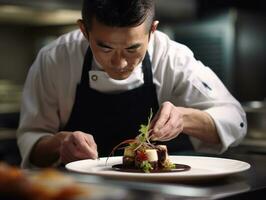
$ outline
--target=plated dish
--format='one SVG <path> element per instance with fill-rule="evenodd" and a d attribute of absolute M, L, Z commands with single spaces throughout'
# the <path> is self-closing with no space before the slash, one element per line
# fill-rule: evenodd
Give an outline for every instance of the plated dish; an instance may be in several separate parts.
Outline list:
<path fill-rule="evenodd" d="M 109 157 L 101 158 L 97 160 L 85 160 L 77 161 L 67 164 L 66 168 L 72 171 L 114 178 L 125 179 L 157 180 L 161 181 L 164 180 L 170 181 L 191 180 L 220 177 L 244 171 L 250 168 L 249 164 L 245 162 L 236 160 L 211 157 L 189 156 L 169 156 L 168 153 L 167 146 L 163 145 L 156 145 L 151 140 L 153 136 L 149 134 L 152 130 L 150 126 L 153 113 L 151 111 L 147 125 L 140 124 L 139 134 L 134 138 L 123 141 L 114 147 Z M 112 156 L 117 149 L 122 147 L 122 145 L 127 145 L 123 147 L 124 151 L 124 155 L 119 157 L 115 156 Z"/>
<path fill-rule="evenodd" d="M 66 164 L 66 168 L 72 171 L 114 178 L 152 180 L 157 180 L 161 181 L 163 180 L 172 181 L 198 179 L 211 178 L 224 176 L 244 171 L 251 167 L 248 163 L 236 160 L 211 157 L 189 156 L 169 156 L 168 153 L 167 146 L 163 145 L 157 145 L 152 142 L 152 135 L 150 134 L 152 130 L 150 126 L 153 113 L 151 111 L 147 125 L 140 124 L 139 134 L 134 138 L 123 141 L 114 147 L 109 157 L 101 158 L 97 160 L 83 160 Z M 123 148 L 124 152 L 123 156 L 112 156 L 118 148 Z"/>
<path fill-rule="evenodd" d="M 211 157 L 197 156 L 171 156 L 170 154 L 169 159 L 174 163 L 187 165 L 191 167 L 190 170 L 185 171 L 171 172 L 146 173 L 140 172 L 135 172 L 121 171 L 113 169 L 113 165 L 122 164 L 123 157 L 121 156 L 110 157 L 107 162 L 107 157 L 104 157 L 97 160 L 92 160 L 90 159 L 77 161 L 66 164 L 66 169 L 77 172 L 101 176 L 104 177 L 129 180 L 131 179 L 135 180 L 164 181 L 198 180 L 222 177 L 242 172 L 247 170 L 250 168 L 250 164 L 242 161 L 230 159 L 222 158 Z"/>
<path fill-rule="evenodd" d="M 168 155 L 168 150 L 166 145 L 157 145 L 151 141 L 152 137 L 151 132 L 152 130 L 150 126 L 153 113 L 152 114 L 152 109 L 149 117 L 147 125 L 140 124 L 139 134 L 135 138 L 124 140 L 114 147 L 110 155 L 114 155 L 114 152 L 119 148 L 124 149 L 122 164 L 119 164 L 112 168 L 122 171 L 139 172 L 149 173 L 158 172 L 165 172 L 180 171 L 189 170 L 190 168 L 189 166 L 172 163 Z M 123 147 L 122 145 L 127 145 Z"/>

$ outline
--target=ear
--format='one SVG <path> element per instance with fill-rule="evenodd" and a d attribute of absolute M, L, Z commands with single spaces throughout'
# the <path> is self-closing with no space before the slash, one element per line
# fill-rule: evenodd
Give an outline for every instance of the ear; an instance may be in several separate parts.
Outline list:
<path fill-rule="evenodd" d="M 88 32 L 84 24 L 84 21 L 82 19 L 78 19 L 80 20 L 77 20 L 77 23 L 81 31 L 86 39 L 89 40 L 89 37 Z"/>
<path fill-rule="evenodd" d="M 153 21 L 151 28 L 151 33 L 154 33 L 157 29 L 159 22 L 160 21 L 155 20 L 157 21 Z"/>

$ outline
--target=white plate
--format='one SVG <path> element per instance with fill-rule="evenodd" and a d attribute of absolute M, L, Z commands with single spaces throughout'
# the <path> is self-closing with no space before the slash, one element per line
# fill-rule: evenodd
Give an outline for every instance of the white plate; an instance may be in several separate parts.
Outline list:
<path fill-rule="evenodd" d="M 116 171 L 112 169 L 112 165 L 118 164 L 122 164 L 122 157 L 109 157 L 108 162 L 106 157 L 101 158 L 97 160 L 82 160 L 69 163 L 66 166 L 67 170 L 83 173 L 102 176 L 107 177 L 123 179 L 150 180 L 158 180 L 160 181 L 165 180 L 169 181 L 190 180 L 202 180 L 208 178 L 215 178 L 222 177 L 245 171 L 250 168 L 250 164 L 242 161 L 230 159 L 212 157 L 194 156 L 169 156 L 172 162 L 178 164 L 183 164 L 188 165 L 192 168 L 187 171 L 179 172 L 147 173 L 125 172 L 120 171 Z"/>

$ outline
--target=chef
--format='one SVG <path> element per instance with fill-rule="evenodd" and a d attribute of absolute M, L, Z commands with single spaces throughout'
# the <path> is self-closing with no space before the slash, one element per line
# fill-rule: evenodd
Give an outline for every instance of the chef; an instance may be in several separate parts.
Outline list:
<path fill-rule="evenodd" d="M 23 91 L 20 122 L 17 133 L 18 143 L 22 157 L 22 167 L 40 167 L 55 166 L 82 159 L 94 159 L 104 156 L 108 156 L 114 146 L 124 140 L 136 137 L 141 124 L 146 124 L 150 111 L 154 114 L 150 127 L 152 140 L 166 143 L 169 147 L 170 153 L 182 150 L 192 150 L 214 153 L 222 153 L 230 147 L 238 144 L 246 134 L 246 119 L 244 111 L 239 103 L 229 92 L 212 70 L 196 59 L 189 48 L 172 40 L 165 34 L 156 30 L 159 22 L 154 19 L 154 0 L 83 0 L 82 19 L 78 20 L 79 29 L 61 36 L 50 44 L 42 48 L 29 71 Z"/>

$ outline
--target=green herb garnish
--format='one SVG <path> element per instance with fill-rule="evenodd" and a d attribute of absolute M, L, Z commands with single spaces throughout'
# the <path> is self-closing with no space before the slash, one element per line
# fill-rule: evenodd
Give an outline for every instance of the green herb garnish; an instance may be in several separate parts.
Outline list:
<path fill-rule="evenodd" d="M 153 170 L 153 168 L 151 164 L 147 161 L 142 161 L 141 165 L 140 163 L 140 168 L 146 173 L 150 173 L 151 170 Z"/>
<path fill-rule="evenodd" d="M 140 134 L 134 139 L 130 139 L 123 141 L 113 148 L 112 151 L 107 159 L 107 161 L 109 157 L 114 154 L 115 150 L 119 148 L 122 145 L 129 144 L 127 145 L 131 146 L 134 150 L 135 151 L 141 148 L 154 148 L 154 146 L 150 141 L 150 135 L 149 135 L 152 130 L 150 130 L 150 126 L 153 114 L 152 110 L 151 108 L 150 114 L 148 118 L 148 120 L 147 125 L 141 124 L 140 127 L 139 132 Z M 145 169 L 147 168 L 146 166 Z"/>
<path fill-rule="evenodd" d="M 140 127 L 139 132 L 141 133 L 136 137 L 138 138 L 140 142 L 144 142 L 149 141 L 150 125 L 153 114 L 152 109 L 151 110 L 149 118 L 148 116 L 148 121 L 147 125 L 145 125 L 141 124 Z"/>

